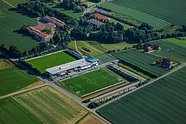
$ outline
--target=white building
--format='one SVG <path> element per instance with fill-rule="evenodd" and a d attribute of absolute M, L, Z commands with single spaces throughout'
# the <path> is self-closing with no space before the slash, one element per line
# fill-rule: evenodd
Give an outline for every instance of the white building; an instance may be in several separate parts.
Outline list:
<path fill-rule="evenodd" d="M 53 77 L 58 76 L 63 76 L 67 75 L 72 72 L 78 72 L 91 68 L 98 66 L 98 61 L 100 60 L 93 58 L 86 58 L 81 59 L 74 61 L 64 64 L 50 68 L 46 69 L 46 70 L 49 74 L 49 75 Z"/>

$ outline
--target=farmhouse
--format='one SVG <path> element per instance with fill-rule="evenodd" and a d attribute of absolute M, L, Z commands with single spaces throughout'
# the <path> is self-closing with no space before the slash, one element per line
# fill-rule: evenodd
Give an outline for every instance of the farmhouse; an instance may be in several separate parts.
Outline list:
<path fill-rule="evenodd" d="M 56 26 L 60 27 L 64 27 L 65 26 L 65 22 L 62 21 L 56 18 L 48 16 L 44 16 L 43 18 L 42 16 L 42 21 L 44 21 L 50 23 L 56 24 Z"/>
<path fill-rule="evenodd" d="M 88 21 L 88 22 L 98 27 L 98 28 L 106 24 L 96 19 L 90 19 L 86 21 Z"/>
<path fill-rule="evenodd" d="M 109 20 L 109 18 L 99 13 L 95 13 L 94 16 L 96 18 L 99 20 L 104 21 Z"/>
<path fill-rule="evenodd" d="M 75 72 L 79 72 L 93 67 L 97 67 L 98 65 L 98 61 L 100 60 L 93 58 L 84 58 L 71 62 L 57 66 L 50 68 L 46 69 L 46 70 L 49 74 L 49 75 L 53 77 L 58 76 L 66 76 L 71 73 Z"/>
<path fill-rule="evenodd" d="M 173 61 L 167 58 L 163 58 L 160 60 L 161 62 L 162 67 L 171 69 L 172 68 L 177 64 Z"/>
<path fill-rule="evenodd" d="M 144 44 L 144 51 L 149 53 L 155 50 L 161 50 L 161 47 L 159 45 L 155 45 L 148 43 L 146 44 Z"/>
<path fill-rule="evenodd" d="M 53 36 L 56 26 L 56 25 L 51 23 L 47 23 L 45 24 L 41 24 L 34 26 L 29 26 L 26 28 L 33 36 L 34 34 L 34 37 L 38 40 L 43 42 L 47 42 L 50 41 L 50 40 Z"/>

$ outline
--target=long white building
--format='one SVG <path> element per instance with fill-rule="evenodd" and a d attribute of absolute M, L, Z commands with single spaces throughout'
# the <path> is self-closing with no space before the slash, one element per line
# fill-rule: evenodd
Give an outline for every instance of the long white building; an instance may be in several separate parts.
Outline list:
<path fill-rule="evenodd" d="M 60 65 L 50 68 L 46 69 L 46 70 L 50 75 L 51 76 L 59 76 L 68 75 L 68 73 L 74 72 L 78 72 L 84 70 L 94 67 L 98 66 L 98 61 L 100 60 L 93 58 L 84 58 L 82 59 L 81 59 L 74 61 L 64 64 Z"/>

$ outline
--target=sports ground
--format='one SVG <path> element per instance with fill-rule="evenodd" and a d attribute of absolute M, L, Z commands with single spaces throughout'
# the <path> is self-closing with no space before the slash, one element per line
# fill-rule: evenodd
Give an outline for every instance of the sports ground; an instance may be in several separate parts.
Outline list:
<path fill-rule="evenodd" d="M 99 109 L 98 112 L 100 114 L 107 119 L 113 123 L 122 124 L 126 123 L 129 124 L 135 123 L 142 124 L 175 124 L 185 124 L 186 114 L 186 94 L 185 96 L 186 88 L 185 90 L 186 84 L 185 78 L 186 72 L 186 67 L 184 67 L 168 76 L 161 79 L 139 90 L 117 100 Z"/>
<path fill-rule="evenodd" d="M 63 64 L 73 61 L 77 60 L 76 59 L 68 54 L 64 52 L 61 52 L 57 53 L 49 55 L 35 59 L 34 59 L 27 61 L 26 62 L 31 65 L 32 65 L 32 68 L 36 69 L 42 74 L 46 72 L 47 71 L 45 69 L 49 68 Z"/>
<path fill-rule="evenodd" d="M 70 124 L 74 124 L 88 114 L 88 112 L 83 108 L 79 105 L 64 95 L 52 88 L 48 86 L 46 86 L 41 88 L 24 93 L 11 97 L 1 100 L 0 101 L 0 123 L 9 124 L 13 123 L 16 124 L 30 124 L 32 123 L 37 124 L 42 123 L 55 124 L 59 123 L 64 124 L 68 123 Z"/>
<path fill-rule="evenodd" d="M 124 80 L 124 79 L 110 70 L 106 68 L 104 68 L 88 73 L 87 73 L 83 75 L 66 80 L 59 83 L 63 84 L 74 93 L 79 96 L 81 96 L 95 91 L 110 86 L 114 86 L 114 84 L 118 83 Z"/>

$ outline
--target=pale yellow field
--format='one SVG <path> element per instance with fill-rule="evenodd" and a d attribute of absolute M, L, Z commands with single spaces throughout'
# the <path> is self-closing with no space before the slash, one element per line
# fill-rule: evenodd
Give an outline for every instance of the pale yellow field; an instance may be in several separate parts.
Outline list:
<path fill-rule="evenodd" d="M 73 124 L 75 123 L 84 117 L 88 112 L 89 111 L 87 111 L 79 105 L 67 97 L 56 90 L 48 86 L 45 86 L 45 87 L 24 93 L 13 97 L 13 98 L 23 106 L 37 117 L 44 123 L 55 124 Z"/>
<path fill-rule="evenodd" d="M 79 124 L 106 124 L 106 122 L 105 122 L 96 116 L 92 114 L 91 114 L 87 116 L 78 123 Z"/>

